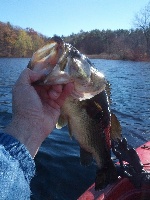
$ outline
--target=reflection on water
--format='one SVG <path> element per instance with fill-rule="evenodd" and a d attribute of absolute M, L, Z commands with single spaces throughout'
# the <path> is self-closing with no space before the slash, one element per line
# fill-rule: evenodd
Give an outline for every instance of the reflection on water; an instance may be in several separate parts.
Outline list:
<path fill-rule="evenodd" d="M 117 116 L 120 122 L 121 122 L 123 135 L 128 139 L 128 143 L 133 146 L 136 147 L 142 144 L 150 139 L 150 67 L 150 63 L 144 62 L 116 61 L 94 59 L 92 61 L 98 69 L 102 71 L 111 84 L 111 94 L 112 104 L 111 106 L 112 110 Z M 36 157 L 37 170 L 37 174 L 32 183 L 32 188 L 33 194 L 32 199 L 37 200 L 41 199 L 44 200 L 76 200 L 78 196 L 80 196 L 89 185 L 94 182 L 95 174 L 95 164 L 85 168 L 80 165 L 78 144 L 68 136 L 67 129 L 66 127 L 61 130 L 54 130 L 52 134 L 44 141 L 40 150 Z M 1 58 L 0 61 L 0 129 L 6 126 L 11 120 L 11 93 L 12 87 L 22 70 L 27 66 L 29 59 L 11 59 Z"/>

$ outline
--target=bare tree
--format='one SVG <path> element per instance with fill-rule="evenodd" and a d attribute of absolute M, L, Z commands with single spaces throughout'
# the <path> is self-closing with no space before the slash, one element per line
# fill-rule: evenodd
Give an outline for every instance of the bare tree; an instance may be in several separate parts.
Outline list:
<path fill-rule="evenodd" d="M 146 50 L 147 48 L 146 52 L 149 56 L 150 54 L 150 0 L 147 5 L 136 14 L 134 18 L 134 22 L 133 23 L 135 28 L 140 29 L 143 31 L 145 37 L 146 43 Z"/>

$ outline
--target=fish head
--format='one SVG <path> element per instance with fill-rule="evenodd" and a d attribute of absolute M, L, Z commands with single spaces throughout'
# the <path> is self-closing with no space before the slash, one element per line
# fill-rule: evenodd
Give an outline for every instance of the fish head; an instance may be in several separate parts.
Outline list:
<path fill-rule="evenodd" d="M 100 72 L 96 70 L 91 62 L 86 56 L 82 54 L 77 50 L 73 47 L 72 46 L 72 51 L 71 49 L 70 53 L 67 58 L 67 62 L 64 71 L 65 72 L 69 75 L 74 83 L 74 86 L 75 90 L 73 94 L 75 98 L 79 99 L 80 100 L 90 99 L 91 98 L 105 89 L 106 83 L 106 81 L 104 75 Z"/>
<path fill-rule="evenodd" d="M 105 89 L 106 83 L 107 83 L 103 74 L 95 69 L 93 65 L 87 57 L 79 52 L 76 48 L 71 45 L 66 43 L 59 37 L 55 37 L 50 40 L 49 44 L 46 45 L 33 54 L 32 58 L 28 65 L 29 68 L 35 71 L 39 71 L 43 69 L 45 70 L 45 76 L 38 83 L 46 85 L 65 84 L 72 82 L 74 83 L 74 91 L 72 92 L 72 96 L 77 99 L 80 100 L 90 99 L 91 98 Z"/>

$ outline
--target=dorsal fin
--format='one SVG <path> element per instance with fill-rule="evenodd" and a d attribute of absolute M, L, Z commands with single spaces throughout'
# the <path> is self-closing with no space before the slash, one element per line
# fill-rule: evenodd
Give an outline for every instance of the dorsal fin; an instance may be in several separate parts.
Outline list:
<path fill-rule="evenodd" d="M 111 126 L 110 135 L 112 140 L 114 140 L 121 139 L 122 135 L 121 134 L 122 131 L 120 123 L 117 118 L 115 114 L 111 113 Z"/>
<path fill-rule="evenodd" d="M 67 118 L 64 117 L 64 115 L 60 115 L 60 116 L 56 125 L 56 128 L 59 129 L 60 129 L 68 124 Z"/>

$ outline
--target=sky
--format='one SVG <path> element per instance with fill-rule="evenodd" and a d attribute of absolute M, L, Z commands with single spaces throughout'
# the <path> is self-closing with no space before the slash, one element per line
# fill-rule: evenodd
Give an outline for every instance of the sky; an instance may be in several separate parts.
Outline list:
<path fill-rule="evenodd" d="M 46 36 L 51 37 L 55 34 L 61 36 L 68 36 L 73 33 L 79 33 L 81 30 L 86 31 L 90 31 L 96 29 L 103 30 L 112 29 L 110 30 L 125 29 L 129 29 L 133 28 L 133 24 L 134 16 L 143 8 L 147 5 L 150 0 L 0 0 L 0 22 L 10 22 L 13 26 L 18 26 L 24 29 L 28 27 L 33 29 L 38 32 Z"/>

